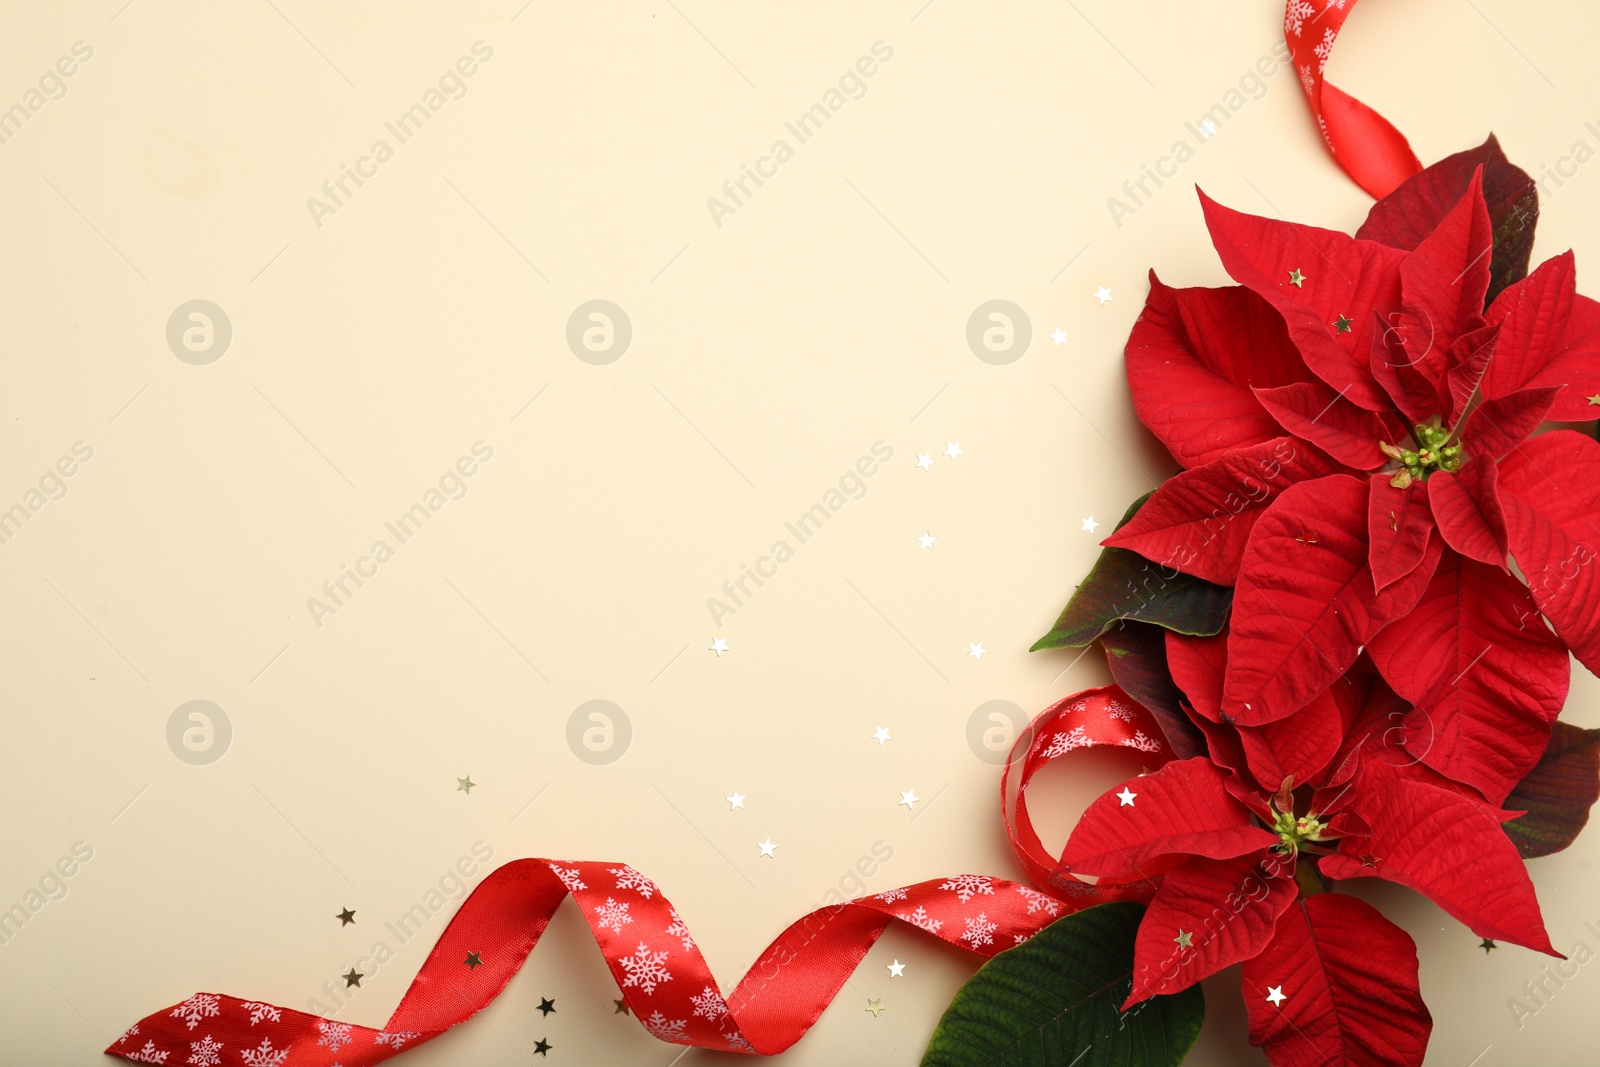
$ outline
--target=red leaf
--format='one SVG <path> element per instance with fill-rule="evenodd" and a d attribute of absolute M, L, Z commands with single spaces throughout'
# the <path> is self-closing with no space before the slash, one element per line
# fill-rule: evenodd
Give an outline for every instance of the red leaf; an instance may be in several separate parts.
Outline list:
<path fill-rule="evenodd" d="M 1055 875 L 1090 875 L 1102 877 L 1151 876 L 1157 872 L 1150 862 L 1177 854 L 1229 859 L 1278 844 L 1277 836 L 1249 823 L 1249 812 L 1225 790 L 1223 772 L 1205 758 L 1169 762 L 1155 772 L 1128 780 L 1117 792 L 1108 791 L 1088 807 L 1069 838 Z M 1133 794 L 1132 802 L 1125 802 L 1124 792 Z"/>
<path fill-rule="evenodd" d="M 1508 941 L 1553 955 L 1534 890 L 1518 851 L 1500 827 L 1509 814 L 1450 790 L 1411 779 L 1381 762 L 1369 761 L 1363 766 L 1354 799 L 1356 811 L 1372 827 L 1371 837 L 1344 837 L 1338 854 L 1321 859 L 1318 869 L 1330 878 L 1381 877 L 1421 892 L 1480 936 Z"/>
<path fill-rule="evenodd" d="M 1332 231 L 1243 214 L 1217 204 L 1201 192 L 1200 197 L 1213 241 L 1228 274 L 1266 299 L 1282 315 L 1292 339 L 1314 374 L 1359 406 L 1374 411 L 1389 408 L 1390 400 L 1368 371 L 1375 311 L 1394 311 L 1400 307 L 1400 265 L 1407 256 L 1399 250 Z M 1291 284 L 1291 271 L 1305 275 L 1302 285 Z"/>
<path fill-rule="evenodd" d="M 1321 893 L 1298 902 L 1285 911 L 1266 950 L 1243 965 L 1242 989 L 1250 1021 L 1250 1043 L 1265 1049 L 1271 1067 L 1416 1067 L 1422 1063 L 1433 1022 L 1420 994 L 1416 948 L 1411 938 L 1364 901 L 1338 893 Z"/>
<path fill-rule="evenodd" d="M 1369 368 L 1374 378 L 1408 419 L 1415 423 L 1424 422 L 1443 410 L 1450 396 L 1448 348 L 1449 338 L 1442 336 L 1436 324 L 1410 313 L 1395 313 L 1379 320 L 1373 334 L 1373 345 L 1369 359 Z"/>
<path fill-rule="evenodd" d="M 1491 803 L 1500 804 L 1514 785 L 1540 760 L 1567 693 L 1571 662 L 1562 644 L 1547 630 L 1529 593 L 1521 583 L 1496 568 L 1450 554 L 1445 558 L 1415 611 L 1376 635 L 1368 649 L 1387 682 L 1415 707 L 1404 721 L 1405 749 L 1448 778 L 1473 786 Z"/>
<path fill-rule="evenodd" d="M 1556 399 L 1562 391 L 1558 386 L 1524 389 L 1500 398 L 1483 400 L 1470 414 L 1462 432 L 1463 449 L 1468 455 L 1484 459 L 1497 459 L 1507 454 L 1529 437 L 1548 416 Z"/>
<path fill-rule="evenodd" d="M 1379 441 L 1394 441 L 1405 435 L 1403 428 L 1393 421 L 1359 407 L 1322 382 L 1293 384 L 1269 389 L 1256 389 L 1255 395 L 1260 404 L 1285 430 L 1315 444 L 1341 463 L 1363 470 L 1374 470 L 1387 461 L 1378 446 Z"/>
<path fill-rule="evenodd" d="M 1548 417 L 1558 421 L 1591 421 L 1600 415 L 1600 405 L 1593 398 L 1600 395 L 1600 303 L 1580 294 L 1576 298 L 1568 324 L 1567 336 L 1572 342 L 1538 374 L 1530 381 L 1529 386 L 1562 386 L 1557 400 Z"/>
<path fill-rule="evenodd" d="M 1402 490 L 1391 485 L 1391 475 L 1379 473 L 1370 476 L 1367 524 L 1370 544 L 1369 561 L 1376 588 L 1380 591 L 1414 571 L 1426 554 L 1434 526 L 1429 500 L 1428 481 L 1414 482 Z"/>
<path fill-rule="evenodd" d="M 1466 190 L 1453 207 L 1401 265 L 1401 286 L 1406 318 L 1413 324 L 1407 340 L 1428 341 L 1428 347 L 1442 358 L 1455 339 L 1484 325 L 1485 295 L 1489 286 L 1493 235 L 1482 186 L 1482 168 L 1473 173 Z M 1412 359 L 1420 364 L 1429 357 L 1410 344 Z"/>
<path fill-rule="evenodd" d="M 1228 666 L 1221 707 L 1241 725 L 1257 725 L 1286 717 L 1326 689 L 1354 663 L 1363 646 L 1385 625 L 1409 611 L 1426 588 L 1443 546 L 1430 539 L 1427 557 L 1410 575 L 1377 593 L 1368 560 L 1368 485 L 1353 476 L 1335 475 L 1289 488 L 1259 519 L 1249 539 L 1235 593 L 1228 647 Z"/>
<path fill-rule="evenodd" d="M 1557 419 L 1592 419 L 1600 408 L 1588 404 L 1585 393 L 1600 393 L 1600 306 L 1575 294 L 1575 264 L 1570 250 L 1543 263 L 1525 279 L 1505 290 L 1489 309 L 1488 321 L 1502 324 L 1494 355 L 1483 380 L 1483 395 L 1494 400 L 1527 387 L 1563 386 Z"/>
<path fill-rule="evenodd" d="M 1278 316 L 1267 303 L 1244 287 L 1175 289 L 1162 284 L 1152 270 L 1150 295 L 1126 345 L 1126 368 L 1135 409 L 1142 423 L 1161 440 L 1181 465 L 1188 467 L 1210 462 L 1232 448 L 1259 443 L 1282 435 L 1280 430 L 1251 394 L 1251 386 L 1273 387 L 1311 378 Z"/>
<path fill-rule="evenodd" d="M 1484 193 L 1493 230 L 1494 250 L 1491 260 L 1492 283 L 1488 296 L 1492 300 L 1502 289 L 1526 275 L 1538 213 L 1537 189 L 1532 177 L 1508 161 L 1492 134 L 1484 145 L 1452 155 L 1414 175 L 1374 205 L 1356 237 L 1414 250 L 1457 202 L 1480 167 Z"/>
<path fill-rule="evenodd" d="M 1218 459 L 1182 472 L 1162 485 L 1126 524 L 1101 543 L 1107 546 L 1129 549 L 1160 565 L 1222 585 L 1232 585 L 1250 529 L 1263 509 L 1289 485 L 1335 472 L 1339 467 L 1305 442 L 1281 436 L 1263 443 L 1234 449 Z"/>
<path fill-rule="evenodd" d="M 1600 543 L 1600 443 L 1574 431 L 1554 431 L 1528 441 L 1500 463 L 1500 499 L 1504 509 L 1510 551 L 1529 580 L 1529 588 L 1539 608 L 1580 661 L 1593 672 L 1600 672 L 1600 568 L 1595 565 Z"/>
<path fill-rule="evenodd" d="M 1449 369 L 1446 379 L 1450 407 L 1448 421 L 1452 425 L 1459 420 L 1475 396 L 1495 350 L 1501 330 L 1501 324 L 1495 323 L 1458 338 L 1452 346 L 1449 356 Z"/>
<path fill-rule="evenodd" d="M 1132 991 L 1122 1010 L 1153 995 L 1176 993 L 1230 965 L 1256 956 L 1271 940 L 1279 917 L 1297 896 L 1293 859 L 1268 851 L 1223 861 L 1195 858 L 1167 873 L 1141 921 L 1136 938 Z"/>
<path fill-rule="evenodd" d="M 1504 568 L 1507 554 L 1507 534 L 1498 491 L 1498 465 L 1484 460 L 1467 462 L 1458 473 L 1437 471 L 1428 478 L 1430 505 L 1440 534 L 1447 545 L 1463 555 L 1483 563 Z"/>
<path fill-rule="evenodd" d="M 1292 777 L 1296 785 L 1311 783 L 1328 765 L 1338 751 L 1348 723 L 1336 695 L 1336 687 L 1315 697 L 1304 707 L 1285 718 L 1255 727 L 1238 727 L 1238 733 L 1251 774 L 1265 788 L 1276 791 L 1286 777 Z"/>
<path fill-rule="evenodd" d="M 1196 637 L 1168 632 L 1166 641 L 1169 667 L 1175 682 L 1187 697 L 1195 711 L 1212 722 L 1220 722 L 1221 699 L 1227 660 L 1227 634 L 1205 637 Z"/>

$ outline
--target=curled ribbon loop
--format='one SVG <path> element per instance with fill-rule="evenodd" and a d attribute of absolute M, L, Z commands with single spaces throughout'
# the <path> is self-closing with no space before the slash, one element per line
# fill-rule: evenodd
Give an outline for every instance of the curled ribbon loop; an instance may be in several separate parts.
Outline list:
<path fill-rule="evenodd" d="M 775 938 L 725 1000 L 685 921 L 650 879 L 627 864 L 526 858 L 503 864 L 476 887 L 447 926 L 389 1021 L 378 1029 L 206 991 L 140 1020 L 105 1051 L 133 1062 L 208 1065 L 241 1063 L 273 1067 L 368 1067 L 468 1021 L 498 996 L 532 951 L 558 905 L 570 894 L 585 918 L 628 1006 L 652 1035 L 665 1042 L 768 1056 L 787 1050 L 812 1026 L 883 931 L 896 919 L 986 959 L 1015 946 L 1060 916 L 1110 899 L 1148 900 L 1153 884 L 1097 885 L 1050 877 L 1054 864 L 1027 818 L 1026 784 L 1044 764 L 1075 749 L 1106 745 L 1133 747 L 1164 763 L 1168 751 L 1152 716 L 1117 687 L 1067 697 L 1038 716 L 1011 752 L 1022 771 L 1015 808 L 1005 813 L 1007 832 L 1035 887 L 990 876 L 968 874 L 922 882 L 812 911 Z M 1012 766 L 1008 763 L 1001 786 L 1003 807 Z"/>
<path fill-rule="evenodd" d="M 1309 103 L 1327 145 L 1336 162 L 1361 188 L 1380 199 L 1423 168 L 1404 135 L 1372 108 L 1325 81 L 1324 72 L 1338 34 L 1358 0 L 1286 0 L 1285 39 Z"/>

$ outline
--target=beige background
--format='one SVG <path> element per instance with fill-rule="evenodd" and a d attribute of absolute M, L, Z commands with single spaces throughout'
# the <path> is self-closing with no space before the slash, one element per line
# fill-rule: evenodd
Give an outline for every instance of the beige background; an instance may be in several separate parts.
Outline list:
<path fill-rule="evenodd" d="M 502 860 L 527 855 L 626 860 L 654 877 L 686 917 L 726 989 L 781 927 L 820 901 L 878 841 L 894 851 L 870 890 L 960 871 L 1018 875 L 998 832 L 994 770 L 967 748 L 968 715 L 992 698 L 1032 709 L 1104 678 L 1099 657 L 1026 653 L 1098 552 L 1083 518 L 1107 524 L 1170 467 L 1132 420 L 1119 354 L 1153 264 L 1174 284 L 1220 283 L 1189 183 L 1238 208 L 1353 229 L 1370 202 L 1323 154 L 1292 72 L 1281 72 L 1120 229 L 1105 205 L 1281 39 L 1282 3 L 707 3 L 310 4 L 300 0 L 112 0 L 9 8 L 0 24 L 0 107 L 16 101 L 80 39 L 94 54 L 0 151 L 4 360 L 0 508 L 16 503 L 80 439 L 94 455 L 0 550 L 0 595 L 6 606 L 0 907 L 16 902 L 79 840 L 94 855 L 0 952 L 0 1061 L 83 1065 L 137 1017 L 205 988 L 303 1008 L 480 839 Z M 1369 0 L 1353 18 L 1329 73 L 1391 117 L 1429 161 L 1498 132 L 1512 157 L 1534 171 L 1599 138 L 1594 5 L 1476 0 Z M 1600 978 L 1585 969 L 1519 1029 L 1507 1006 L 1542 959 L 1511 946 L 1486 957 L 1470 933 L 1413 894 L 1361 886 L 1419 940 L 1424 992 L 1438 1020 L 1429 1064 L 1588 1063 L 1600 1031 Z M 547 1037 L 553 1062 L 667 1064 L 680 1054 L 611 1010 L 615 988 L 574 912 L 565 907 L 523 973 L 483 1018 L 412 1054 L 408 1063 L 520 1064 Z M 970 959 L 899 928 L 889 932 L 788 1063 L 913 1065 Z M 894 458 L 738 612 L 715 629 L 705 603 L 881 439 Z M 305 606 L 479 439 L 494 459 L 322 627 Z M 880 39 L 894 57 L 720 229 L 705 204 Z M 305 206 L 480 39 L 494 58 L 319 229 Z M 1553 942 L 1600 947 L 1600 834 L 1535 868 Z M 1546 201 L 1537 256 L 1600 244 L 1600 170 L 1583 169 Z M 1016 301 L 1032 319 L 1032 347 L 1009 367 L 981 363 L 963 340 L 967 316 L 992 297 Z M 235 333 L 225 357 L 205 367 L 179 361 L 163 337 L 172 309 L 199 297 L 224 307 Z M 635 336 L 620 362 L 592 367 L 565 346 L 567 316 L 593 297 L 624 306 Z M 215 701 L 232 721 L 231 749 L 209 767 L 181 763 L 165 741 L 172 709 L 193 698 Z M 635 736 L 620 762 L 590 767 L 567 749 L 568 715 L 596 697 L 625 708 Z M 1207 984 L 1211 1010 L 1194 1065 L 1250 1063 L 1234 970 Z M 368 978 L 341 1016 L 372 1026 L 386 1019 L 426 952 L 414 941 Z M 1595 726 L 1598 686 L 1582 676 L 1568 717 Z M 1091 796 L 1110 772 L 1074 770 L 1063 788 Z M 1072 816 L 1065 799 L 1041 816 L 1058 844 Z"/>

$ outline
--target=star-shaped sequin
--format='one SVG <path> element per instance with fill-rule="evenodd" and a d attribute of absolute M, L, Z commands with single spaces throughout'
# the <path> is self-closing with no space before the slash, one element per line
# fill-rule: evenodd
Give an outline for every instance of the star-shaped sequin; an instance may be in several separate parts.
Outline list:
<path fill-rule="evenodd" d="M 355 923 L 355 912 L 345 907 L 336 917 L 340 919 L 342 926 Z"/>
<path fill-rule="evenodd" d="M 477 966 L 482 964 L 480 953 L 475 951 L 469 951 L 463 962 L 470 970 L 475 970 Z"/>
<path fill-rule="evenodd" d="M 1342 314 L 1331 324 L 1337 333 L 1350 333 L 1354 321 Z"/>
<path fill-rule="evenodd" d="M 553 1000 L 548 998 L 541 998 L 538 1008 L 544 1016 L 549 1016 L 547 1015 L 556 1011 Z"/>
<path fill-rule="evenodd" d="M 1289 273 L 1289 282 L 1297 287 L 1302 288 L 1306 277 L 1297 267 Z"/>

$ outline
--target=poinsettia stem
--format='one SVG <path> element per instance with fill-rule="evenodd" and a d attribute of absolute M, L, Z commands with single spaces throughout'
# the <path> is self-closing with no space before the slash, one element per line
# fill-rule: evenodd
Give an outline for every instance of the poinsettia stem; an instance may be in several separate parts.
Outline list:
<path fill-rule="evenodd" d="M 1330 887 L 1312 862 L 1297 863 L 1295 878 L 1303 897 L 1308 897 L 1327 892 Z M 1306 846 L 1302 846 L 1302 851 L 1310 851 Z"/>

